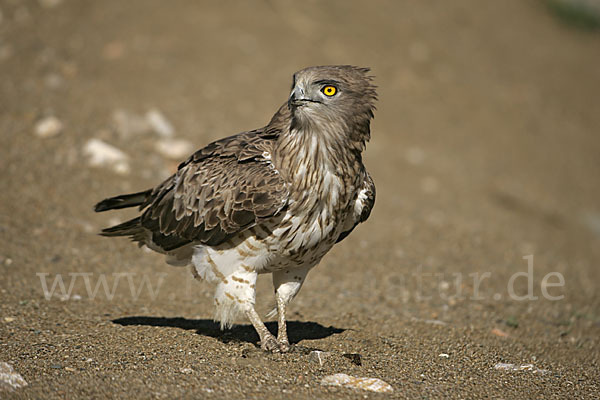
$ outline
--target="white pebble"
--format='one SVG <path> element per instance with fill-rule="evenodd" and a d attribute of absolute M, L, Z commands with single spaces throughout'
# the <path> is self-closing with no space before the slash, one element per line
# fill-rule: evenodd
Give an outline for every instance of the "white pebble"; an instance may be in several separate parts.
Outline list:
<path fill-rule="evenodd" d="M 188 156 L 192 153 L 193 147 L 191 143 L 186 140 L 180 139 L 163 139 L 155 143 L 155 150 L 163 156 L 170 159 L 178 160 Z"/>
<path fill-rule="evenodd" d="M 108 167 L 120 174 L 127 174 L 130 170 L 128 161 L 128 157 L 124 152 L 117 148 L 98 139 L 94 138 L 89 140 L 84 147 L 84 153 L 89 159 L 89 165 L 93 167 Z"/>
<path fill-rule="evenodd" d="M 321 384 L 325 385 L 340 386 L 372 391 L 382 393 L 389 393 L 393 392 L 393 387 L 384 381 L 377 378 L 356 377 L 341 373 L 330 375 L 325 377 L 321 380 Z"/>
<path fill-rule="evenodd" d="M 316 350 L 309 352 L 309 358 L 314 361 L 318 362 L 321 367 L 331 355 L 331 353 L 329 352 L 325 352 L 317 350 Z"/>
<path fill-rule="evenodd" d="M 127 138 L 131 136 L 150 132 L 152 129 L 149 123 L 145 117 L 134 114 L 122 109 L 116 109 L 111 116 L 116 130 L 122 137 Z"/>
<path fill-rule="evenodd" d="M 540 369 L 536 368 L 533 364 L 524 364 L 519 366 L 511 363 L 498 363 L 493 367 L 497 370 L 508 371 L 530 371 L 534 373 L 539 373 L 544 374 L 549 372 L 548 370 Z"/>
<path fill-rule="evenodd" d="M 0 362 L 0 391 L 4 390 L 13 391 L 17 389 L 28 385 L 21 375 L 14 371 L 13 367 L 9 364 L 5 362 Z"/>
<path fill-rule="evenodd" d="M 42 138 L 50 138 L 56 136 L 62 132 L 63 126 L 62 122 L 57 118 L 53 116 L 49 116 L 42 119 L 36 123 L 34 130 L 35 136 Z"/>
<path fill-rule="evenodd" d="M 174 133 L 174 129 L 170 122 L 166 118 L 159 110 L 155 109 L 150 109 L 146 114 L 146 119 L 153 130 L 159 135 L 163 137 L 172 137 Z"/>

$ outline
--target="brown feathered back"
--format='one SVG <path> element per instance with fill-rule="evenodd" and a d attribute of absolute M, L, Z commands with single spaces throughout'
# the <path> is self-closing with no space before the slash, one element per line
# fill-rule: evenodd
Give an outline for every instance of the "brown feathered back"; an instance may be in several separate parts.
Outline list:
<path fill-rule="evenodd" d="M 104 236 L 130 236 L 141 244 L 151 244 L 167 252 L 193 242 L 198 242 L 213 246 L 221 243 L 234 235 L 278 214 L 287 207 L 291 190 L 300 188 L 292 177 L 291 171 L 302 164 L 317 167 L 324 157 L 348 172 L 343 180 L 351 187 L 355 187 L 363 177 L 360 173 L 362 166 L 360 155 L 370 136 L 370 124 L 377 95 L 367 69 L 350 66 L 322 66 L 303 69 L 294 75 L 294 86 L 302 84 L 313 89 L 327 83 L 335 84 L 339 91 L 339 97 L 312 102 L 319 107 L 317 114 L 308 108 L 301 109 L 292 97 L 275 114 L 268 125 L 260 129 L 242 133 L 216 141 L 199 150 L 179 166 L 177 172 L 153 190 L 106 199 L 96 206 L 96 211 L 135 206 L 144 211 L 140 217 L 101 231 Z M 308 154 L 311 129 L 322 133 L 317 142 L 325 150 Z"/>

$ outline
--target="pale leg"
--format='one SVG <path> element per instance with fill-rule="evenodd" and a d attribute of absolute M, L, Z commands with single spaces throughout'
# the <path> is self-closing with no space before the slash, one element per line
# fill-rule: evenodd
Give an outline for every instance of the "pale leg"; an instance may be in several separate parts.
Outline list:
<path fill-rule="evenodd" d="M 290 346 L 287 334 L 286 319 L 285 315 L 286 307 L 299 291 L 305 279 L 308 272 L 313 266 L 294 269 L 278 271 L 273 273 L 273 282 L 275 290 L 275 295 L 277 304 L 278 326 L 277 342 L 278 342 L 280 351 L 285 352 L 289 351 Z"/>
<path fill-rule="evenodd" d="M 248 318 L 252 324 L 259 335 L 260 339 L 261 349 L 268 351 L 279 351 L 279 347 L 278 342 L 272 334 L 268 330 L 253 307 L 251 307 L 246 310 L 246 314 Z"/>
<path fill-rule="evenodd" d="M 261 320 L 254 307 L 255 295 L 255 288 L 257 273 L 248 271 L 242 268 L 227 276 L 216 275 L 220 282 L 216 287 L 215 296 L 215 319 L 221 322 L 221 328 L 230 328 L 239 312 L 243 312 L 253 325 L 259 336 L 262 349 L 268 351 L 279 351 L 279 347 L 276 339 L 268 330 Z"/>

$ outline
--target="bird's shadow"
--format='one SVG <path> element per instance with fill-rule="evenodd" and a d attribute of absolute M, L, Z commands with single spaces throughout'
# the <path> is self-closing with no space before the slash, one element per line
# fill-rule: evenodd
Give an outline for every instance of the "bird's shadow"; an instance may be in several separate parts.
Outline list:
<path fill-rule="evenodd" d="M 211 320 L 205 319 L 189 319 L 178 317 L 174 318 L 143 316 L 133 316 L 115 319 L 111 322 L 124 326 L 136 325 L 140 326 L 173 327 L 188 330 L 195 330 L 197 334 L 212 337 L 217 339 L 224 343 L 235 342 L 246 342 L 255 344 L 259 341 L 259 337 L 252 325 L 236 325 L 228 330 L 221 330 L 219 324 Z M 343 333 L 345 329 L 330 326 L 326 327 L 318 323 L 313 322 L 287 321 L 288 333 L 288 337 L 291 344 L 295 344 L 303 340 L 310 340 L 326 338 L 334 334 Z M 269 322 L 265 324 L 271 333 L 277 334 L 277 324 L 274 322 Z"/>

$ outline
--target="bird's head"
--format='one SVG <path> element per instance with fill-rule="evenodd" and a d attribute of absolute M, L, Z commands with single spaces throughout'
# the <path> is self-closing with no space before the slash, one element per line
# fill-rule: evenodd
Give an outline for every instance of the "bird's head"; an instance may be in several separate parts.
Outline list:
<path fill-rule="evenodd" d="M 319 66 L 306 68 L 295 73 L 291 92 L 288 102 L 288 106 L 292 116 L 292 128 L 316 128 L 328 123 L 331 127 L 339 127 L 354 140 L 365 141 L 369 139 L 370 120 L 373 118 L 374 104 L 377 98 L 376 88 L 372 83 L 372 77 L 368 75 L 369 69 L 346 65 L 341 66 Z"/>

